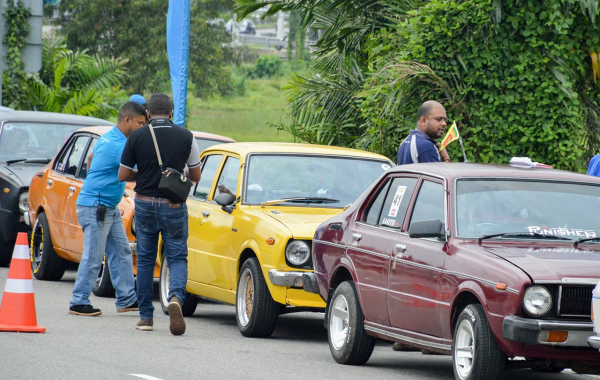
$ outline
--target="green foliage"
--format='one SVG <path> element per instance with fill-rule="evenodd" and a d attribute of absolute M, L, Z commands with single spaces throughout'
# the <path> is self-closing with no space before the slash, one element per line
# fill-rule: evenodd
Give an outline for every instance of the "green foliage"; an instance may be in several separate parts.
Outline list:
<path fill-rule="evenodd" d="M 257 60 L 254 66 L 250 67 L 248 71 L 248 76 L 253 79 L 270 78 L 276 77 L 282 73 L 283 64 L 280 58 L 276 55 L 261 55 Z"/>
<path fill-rule="evenodd" d="M 15 7 L 14 2 L 9 2 L 9 5 L 4 11 L 5 24 L 6 28 L 3 41 L 7 46 L 7 51 L 5 60 L 6 64 L 2 79 L 3 91 L 3 105 L 15 108 L 18 108 L 27 102 L 26 95 L 25 82 L 26 74 L 22 55 L 31 27 L 28 22 L 28 18 L 31 14 L 30 10 L 24 6 L 19 0 Z"/>
<path fill-rule="evenodd" d="M 53 41 L 44 38 L 43 47 L 43 67 L 39 74 L 30 76 L 25 83 L 29 102 L 24 109 L 34 109 L 42 111 L 56 112 L 108 118 L 117 114 L 120 106 L 127 100 L 126 93 L 120 89 L 120 84 L 125 77 L 125 65 L 127 61 L 122 59 L 108 59 L 78 51 L 73 52 L 67 48 L 64 39 Z"/>
<path fill-rule="evenodd" d="M 166 42 L 166 17 L 168 9 L 168 0 L 133 0 L 129 1 L 115 0 L 61 0 L 60 5 L 61 17 L 59 21 L 61 34 L 66 37 L 69 49 L 88 49 L 90 53 L 109 52 L 115 56 L 128 59 L 128 79 L 123 85 L 133 93 L 168 91 L 170 81 Z M 224 44 L 227 40 L 224 31 L 215 26 L 208 26 L 205 20 L 216 17 L 221 11 L 231 9 L 232 4 L 231 0 L 192 1 L 190 33 L 189 78 L 194 82 L 197 95 L 203 96 L 214 92 L 223 93 L 230 91 L 230 73 L 226 67 L 229 58 L 234 56 Z"/>

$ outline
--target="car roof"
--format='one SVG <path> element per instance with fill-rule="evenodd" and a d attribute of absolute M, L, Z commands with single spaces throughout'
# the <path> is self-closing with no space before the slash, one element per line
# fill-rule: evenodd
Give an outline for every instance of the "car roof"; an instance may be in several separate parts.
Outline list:
<path fill-rule="evenodd" d="M 199 131 L 191 131 L 193 134 L 195 138 L 199 138 L 217 141 L 230 142 L 235 142 L 235 140 L 229 137 L 210 133 Z"/>
<path fill-rule="evenodd" d="M 7 110 L 0 113 L 0 121 L 5 122 L 29 122 L 50 123 L 75 124 L 92 126 L 93 125 L 115 125 L 112 122 L 97 118 L 84 116 L 50 112 L 26 111 Z"/>
<path fill-rule="evenodd" d="M 541 179 L 567 181 L 580 181 L 600 183 L 600 178 L 583 174 L 567 171 L 555 169 L 537 167 L 529 168 L 519 167 L 508 165 L 473 163 L 423 163 L 419 164 L 414 164 L 402 165 L 394 167 L 390 172 L 418 172 L 443 177 L 451 181 L 455 179 L 467 177 L 518 178 Z"/>
<path fill-rule="evenodd" d="M 341 155 L 384 160 L 390 161 L 387 157 L 373 153 L 355 149 L 332 146 L 307 144 L 291 143 L 261 142 L 245 142 L 243 143 L 235 143 L 223 145 L 217 145 L 207 148 L 202 154 L 206 154 L 210 152 L 223 151 L 227 151 L 239 154 L 243 156 L 253 153 L 283 153 L 292 154 L 294 153 L 303 154 Z"/>
<path fill-rule="evenodd" d="M 234 142 L 236 141 L 228 137 L 209 133 L 197 131 L 191 131 L 194 137 L 194 138 L 198 138 L 216 141 L 229 143 L 230 142 Z M 101 135 L 109 131 L 113 127 L 101 126 L 91 126 L 89 127 L 84 127 L 76 131 L 79 132 L 86 132 Z"/>

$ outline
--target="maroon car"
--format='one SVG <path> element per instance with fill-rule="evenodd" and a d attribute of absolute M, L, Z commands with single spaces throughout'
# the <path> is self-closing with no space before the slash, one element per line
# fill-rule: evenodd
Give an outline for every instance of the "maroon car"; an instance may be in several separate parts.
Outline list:
<path fill-rule="evenodd" d="M 371 356 L 376 338 L 398 342 L 400 347 L 409 347 L 452 355 L 455 379 L 500 379 L 504 370 L 526 368 L 548 372 L 559 372 L 568 367 L 579 373 L 600 373 L 600 352 L 588 346 L 587 338 L 592 332 L 590 296 L 600 276 L 600 178 L 558 170 L 475 164 L 429 163 L 399 166 L 385 173 L 346 211 L 320 225 L 313 240 L 314 273 L 304 275 L 305 290 L 320 294 L 327 302 L 326 324 L 331 352 L 337 362 L 345 364 L 364 364 Z"/>

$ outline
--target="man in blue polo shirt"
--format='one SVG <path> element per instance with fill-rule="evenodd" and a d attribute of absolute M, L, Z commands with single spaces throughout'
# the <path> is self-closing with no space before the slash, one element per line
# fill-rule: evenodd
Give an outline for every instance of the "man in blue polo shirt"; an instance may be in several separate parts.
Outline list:
<path fill-rule="evenodd" d="M 136 102 L 129 101 L 120 108 L 116 126 L 99 138 L 88 161 L 88 173 L 76 202 L 78 220 L 84 232 L 84 248 L 76 279 L 70 304 L 69 314 L 89 316 L 101 315 L 101 311 L 91 305 L 89 298 L 102 263 L 103 256 L 106 255 L 112 283 L 115 288 L 117 312 L 138 311 L 138 306 L 134 285 L 132 255 L 120 213 L 117 206 L 122 198 L 125 188 L 125 183 L 118 180 L 118 173 L 122 153 L 128 136 L 135 130 L 145 125 L 146 109 Z"/>
<path fill-rule="evenodd" d="M 401 143 L 398 150 L 397 159 L 398 165 L 417 163 L 438 162 L 442 161 L 447 162 L 451 162 L 446 149 L 439 151 L 439 144 L 434 141 L 444 135 L 446 124 L 446 112 L 444 107 L 440 103 L 430 100 L 422 104 L 418 111 L 418 116 L 417 129 L 409 131 L 409 136 Z"/>

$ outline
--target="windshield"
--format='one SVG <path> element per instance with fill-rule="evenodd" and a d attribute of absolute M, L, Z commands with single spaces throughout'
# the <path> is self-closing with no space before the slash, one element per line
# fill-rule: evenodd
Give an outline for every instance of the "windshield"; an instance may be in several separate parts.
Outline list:
<path fill-rule="evenodd" d="M 388 161 L 342 157 L 320 156 L 278 155 L 252 155 L 249 161 L 246 180 L 244 184 L 244 203 L 249 204 L 258 204 L 278 199 L 303 197 L 308 198 L 315 198 L 314 202 L 293 203 L 285 202 L 279 205 L 293 205 L 299 207 L 313 207 L 317 205 L 321 207 L 341 208 L 354 202 L 363 191 L 390 166 Z M 316 198 L 327 198 L 339 200 L 339 202 L 324 204 Z"/>
<path fill-rule="evenodd" d="M 478 180 L 458 180 L 457 185 L 457 198 L 456 211 L 458 236 L 476 238 L 486 235 L 505 233 L 533 233 L 566 237 L 573 240 L 596 236 L 600 231 L 600 187 L 591 185 L 542 181 Z"/>
<path fill-rule="evenodd" d="M 0 136 L 0 161 L 39 158 L 53 158 L 59 150 L 72 134 L 83 126 L 69 125 L 22 123 L 5 123 L 2 128 Z"/>
<path fill-rule="evenodd" d="M 213 146 L 214 145 L 226 143 L 230 143 L 232 141 L 225 141 L 213 140 L 202 138 L 196 137 L 195 139 L 197 143 L 200 153 L 209 147 Z"/>

